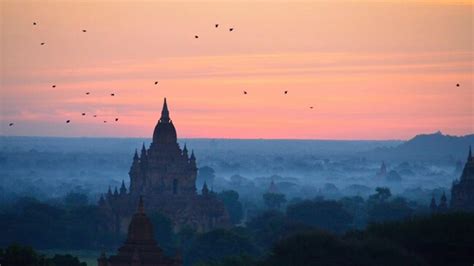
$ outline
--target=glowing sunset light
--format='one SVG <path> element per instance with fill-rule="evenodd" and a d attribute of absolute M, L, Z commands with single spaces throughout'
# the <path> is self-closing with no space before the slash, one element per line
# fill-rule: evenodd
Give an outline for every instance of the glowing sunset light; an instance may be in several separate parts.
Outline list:
<path fill-rule="evenodd" d="M 473 5 L 471 1 L 389 1 L 382 3 L 371 1 L 312 1 L 296 3 L 282 1 L 246 2 L 118 2 L 46 2 L 6 0 L 1 2 L 1 82 L 0 135 L 149 137 L 160 114 L 163 97 L 167 97 L 171 115 L 181 137 L 226 138 L 345 139 L 406 139 L 420 133 L 442 131 L 449 134 L 462 135 L 474 132 L 473 45 Z"/>

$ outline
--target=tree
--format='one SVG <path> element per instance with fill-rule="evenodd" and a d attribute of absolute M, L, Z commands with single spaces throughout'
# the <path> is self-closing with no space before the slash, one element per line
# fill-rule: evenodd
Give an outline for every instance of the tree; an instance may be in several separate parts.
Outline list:
<path fill-rule="evenodd" d="M 40 262 L 44 262 L 44 257 L 38 254 L 34 251 L 32 247 L 26 246 L 21 246 L 16 244 L 12 244 L 6 248 L 4 252 L 4 256 L 3 260 L 5 265 L 20 266 L 20 265 L 31 266 L 37 266 L 41 265 Z"/>
<path fill-rule="evenodd" d="M 263 199 L 266 206 L 270 209 L 280 209 L 281 205 L 285 203 L 286 202 L 286 198 L 284 194 L 276 193 L 267 193 L 263 194 Z"/>
<path fill-rule="evenodd" d="M 86 194 L 74 192 L 70 192 L 64 197 L 64 201 L 67 207 L 73 207 L 84 206 L 88 204 L 88 197 Z"/>
<path fill-rule="evenodd" d="M 57 266 L 86 266 L 88 265 L 84 262 L 80 262 L 78 258 L 69 254 L 63 255 L 59 255 L 57 254 L 52 258 L 46 260 L 52 265 Z"/>
<path fill-rule="evenodd" d="M 247 227 L 252 233 L 255 237 L 260 246 L 267 248 L 274 244 L 273 243 L 282 238 L 286 222 L 284 214 L 278 211 L 273 210 L 269 210 L 257 216 L 252 219 L 247 223 Z"/>
<path fill-rule="evenodd" d="M 313 201 L 307 200 L 287 207 L 287 217 L 292 220 L 300 223 L 316 227 L 338 233 L 346 231 L 350 226 L 353 220 L 353 216 L 348 212 L 346 211 L 341 203 L 334 201 Z"/>
<path fill-rule="evenodd" d="M 377 187 L 376 190 L 376 194 L 369 196 L 369 200 L 379 202 L 383 202 L 392 196 L 390 189 L 386 187 Z"/>
<path fill-rule="evenodd" d="M 246 235 L 238 234 L 237 232 L 223 229 L 220 229 L 199 235 L 193 242 L 185 256 L 184 260 L 186 265 L 194 265 L 197 263 L 204 263 L 218 261 L 225 257 L 232 256 L 247 255 L 254 256 L 258 254 L 258 250 L 254 245 L 251 239 Z"/>
<path fill-rule="evenodd" d="M 390 201 L 386 201 L 373 203 L 368 206 L 368 218 L 370 222 L 375 222 L 379 223 L 383 222 L 392 221 L 403 220 L 413 215 L 413 211 L 410 207 L 405 199 L 400 197 L 398 197 Z"/>
<path fill-rule="evenodd" d="M 346 265 L 367 266 L 390 265 L 388 266 L 409 265 L 422 265 L 418 257 L 408 254 L 405 250 L 385 241 L 377 240 L 360 241 L 358 240 L 345 240 L 324 232 L 313 231 L 291 236 L 277 243 L 273 248 L 269 257 L 266 258 L 262 265 L 267 266 L 277 266 L 296 265 L 315 266 L 319 265 L 334 266 Z"/>
<path fill-rule="evenodd" d="M 233 256 L 225 257 L 219 261 L 215 261 L 203 263 L 199 263 L 195 266 L 243 266 L 241 265 L 250 266 L 255 266 L 259 265 L 257 260 L 253 257 L 246 255 L 241 255 L 237 256 Z"/>
<path fill-rule="evenodd" d="M 218 194 L 218 197 L 223 201 L 225 206 L 229 213 L 231 221 L 233 224 L 237 224 L 241 221 L 243 214 L 243 210 L 242 205 L 239 200 L 239 193 L 233 190 L 226 190 Z"/>
<path fill-rule="evenodd" d="M 168 254 L 172 254 L 175 248 L 175 236 L 173 230 L 173 226 L 171 220 L 166 216 L 158 212 L 152 212 L 149 217 L 153 225 L 154 232 L 154 236 L 161 248 Z"/>

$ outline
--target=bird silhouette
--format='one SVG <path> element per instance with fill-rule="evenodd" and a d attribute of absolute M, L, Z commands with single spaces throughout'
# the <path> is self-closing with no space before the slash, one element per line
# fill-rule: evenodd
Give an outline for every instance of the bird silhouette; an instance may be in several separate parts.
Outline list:
<path fill-rule="evenodd" d="M 196 40 L 198 38 L 200 37 L 197 35 L 194 36 Z"/>
<path fill-rule="evenodd" d="M 107 121 L 105 120 L 102 122 L 107 123 Z"/>
<path fill-rule="evenodd" d="M 93 117 L 97 117 L 97 115 L 93 115 Z"/>
<path fill-rule="evenodd" d="M 55 88 L 56 86 L 57 85 L 52 85 L 52 88 Z"/>
<path fill-rule="evenodd" d="M 10 127 L 14 125 L 14 123 L 9 123 L 9 125 Z"/>
<path fill-rule="evenodd" d="M 247 94 L 247 91 L 243 91 L 244 94 Z"/>
<path fill-rule="evenodd" d="M 154 84 L 157 85 L 158 83 L 158 81 L 155 81 Z"/>
<path fill-rule="evenodd" d="M 460 86 L 459 82 L 457 85 L 456 83 L 456 87 L 460 87 Z"/>
<path fill-rule="evenodd" d="M 70 123 L 70 120 L 67 120 L 66 123 Z"/>
<path fill-rule="evenodd" d="M 219 25 L 220 24 L 215 24 L 215 28 L 217 28 Z"/>
<path fill-rule="evenodd" d="M 33 22 L 33 25 L 37 25 L 37 23 L 35 22 Z"/>
<path fill-rule="evenodd" d="M 235 28 L 229 28 L 229 30 L 231 33 L 234 29 Z"/>
<path fill-rule="evenodd" d="M 90 92 L 86 92 L 86 95 L 90 95 Z"/>
<path fill-rule="evenodd" d="M 116 123 L 119 119 L 117 118 L 115 118 Z"/>
<path fill-rule="evenodd" d="M 85 116 L 86 114 L 87 113 L 82 113 L 82 116 Z"/>
<path fill-rule="evenodd" d="M 289 91 L 284 91 L 284 94 L 287 94 L 288 92 Z"/>
<path fill-rule="evenodd" d="M 310 109 L 313 109 L 315 107 L 311 106 Z"/>
<path fill-rule="evenodd" d="M 85 28 L 84 30 L 83 28 L 82 32 L 86 32 Z"/>
<path fill-rule="evenodd" d="M 46 43 L 42 42 L 41 45 L 44 45 Z"/>
<path fill-rule="evenodd" d="M 115 93 L 112 93 L 109 95 L 114 96 L 115 96 Z"/>

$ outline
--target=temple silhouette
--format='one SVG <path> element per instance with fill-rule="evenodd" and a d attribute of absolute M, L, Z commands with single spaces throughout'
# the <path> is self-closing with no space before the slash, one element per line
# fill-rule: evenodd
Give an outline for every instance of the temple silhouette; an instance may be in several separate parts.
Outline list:
<path fill-rule="evenodd" d="M 455 210 L 474 211 L 474 159 L 472 156 L 472 151 L 470 146 L 469 151 L 467 159 L 460 179 L 455 181 L 452 186 L 451 193 L 451 208 Z"/>
<path fill-rule="evenodd" d="M 170 258 L 164 255 L 162 249 L 157 244 L 153 235 L 153 225 L 146 215 L 144 209 L 143 199 L 140 197 L 137 211 L 133 216 L 129 225 L 127 238 L 123 246 L 118 249 L 118 254 L 108 257 L 107 257 L 104 252 L 98 260 L 98 266 L 179 266 L 183 264 L 180 256 L 178 255 L 174 258 Z"/>
<path fill-rule="evenodd" d="M 108 217 L 105 229 L 121 233 L 125 233 L 129 222 L 140 197 L 144 197 L 149 212 L 158 212 L 170 218 L 176 232 L 184 226 L 188 226 L 200 232 L 204 232 L 219 227 L 228 227 L 230 223 L 228 214 L 222 201 L 218 199 L 214 193 L 204 186 L 200 195 L 197 193 L 196 184 L 197 169 L 196 158 L 192 150 L 189 156 L 186 144 L 182 150 L 177 141 L 177 134 L 169 113 L 167 102 L 165 97 L 160 118 L 154 130 L 152 143 L 148 149 L 143 145 L 139 156 L 136 150 L 129 173 L 130 185 L 127 189 L 123 180 L 119 192 L 116 187 L 113 193 L 110 188 L 105 196 L 101 195 L 99 202 L 99 207 Z"/>

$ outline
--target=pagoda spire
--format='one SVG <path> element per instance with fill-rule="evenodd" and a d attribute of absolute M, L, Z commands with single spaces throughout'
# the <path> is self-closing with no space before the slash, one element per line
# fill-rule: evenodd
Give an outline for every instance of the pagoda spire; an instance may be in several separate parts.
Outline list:
<path fill-rule="evenodd" d="M 188 157 L 188 152 L 186 142 L 184 145 L 183 152 L 183 156 L 187 157 L 186 158 L 186 159 L 190 159 Z"/>
<path fill-rule="evenodd" d="M 108 199 L 112 197 L 112 191 L 110 185 L 108 188 L 107 197 Z"/>
<path fill-rule="evenodd" d="M 207 182 L 205 181 L 203 186 L 202 189 L 202 195 L 208 196 L 207 195 L 209 194 L 209 190 L 207 184 Z"/>
<path fill-rule="evenodd" d="M 165 96 L 164 100 L 161 116 L 160 121 L 165 123 L 169 123 L 170 121 L 169 112 L 167 104 L 166 98 Z"/>
<path fill-rule="evenodd" d="M 125 184 L 123 179 L 122 182 L 120 189 L 120 193 L 121 195 L 125 194 L 127 190 L 126 189 Z"/>
<path fill-rule="evenodd" d="M 145 213 L 144 210 L 143 196 L 140 196 L 139 198 L 139 202 L 137 212 L 143 214 Z"/>
<path fill-rule="evenodd" d="M 469 151 L 467 160 L 468 162 L 472 161 L 472 155 L 471 144 L 469 147 Z"/>
<path fill-rule="evenodd" d="M 133 159 L 134 161 L 138 161 L 139 158 L 138 155 L 137 149 L 135 149 L 135 151 Z"/>
<path fill-rule="evenodd" d="M 141 152 L 141 157 L 143 158 L 141 158 L 142 160 L 145 156 L 146 158 L 146 148 L 144 143 L 143 141 Z"/>

